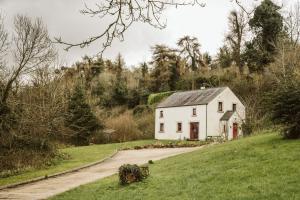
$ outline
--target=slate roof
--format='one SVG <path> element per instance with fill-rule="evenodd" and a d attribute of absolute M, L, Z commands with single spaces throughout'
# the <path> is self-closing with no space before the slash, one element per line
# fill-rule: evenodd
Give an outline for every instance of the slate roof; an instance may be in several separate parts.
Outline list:
<path fill-rule="evenodd" d="M 224 114 L 220 119 L 220 121 L 227 121 L 231 118 L 234 113 L 234 111 L 228 111 L 224 113 Z"/>
<path fill-rule="evenodd" d="M 189 91 L 183 92 L 177 92 L 173 94 L 166 99 L 157 106 L 157 108 L 177 107 L 185 106 L 202 105 L 208 104 L 211 101 L 215 98 L 227 88 L 228 87 L 220 87 L 216 88 L 210 88 L 206 89 Z"/>

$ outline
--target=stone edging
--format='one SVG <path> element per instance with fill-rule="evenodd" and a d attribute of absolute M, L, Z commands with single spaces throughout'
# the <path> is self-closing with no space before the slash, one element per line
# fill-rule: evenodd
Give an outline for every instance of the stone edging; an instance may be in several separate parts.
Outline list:
<path fill-rule="evenodd" d="M 57 173 L 48 176 L 40 177 L 36 178 L 25 181 L 24 181 L 17 183 L 1 186 L 0 187 L 0 191 L 3 190 L 11 188 L 15 188 L 24 185 L 37 182 L 39 181 L 46 180 L 50 178 L 53 178 L 61 176 L 67 174 L 79 171 L 83 169 L 85 169 L 99 164 L 115 156 L 119 151 L 119 149 L 118 148 L 115 152 L 110 155 L 99 161 L 94 162 L 83 166 L 72 169 Z"/>

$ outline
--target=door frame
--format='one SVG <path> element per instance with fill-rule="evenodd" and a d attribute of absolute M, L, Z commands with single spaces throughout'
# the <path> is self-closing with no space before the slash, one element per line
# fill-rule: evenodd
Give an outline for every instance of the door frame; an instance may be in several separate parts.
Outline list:
<path fill-rule="evenodd" d="M 233 123 L 232 128 L 232 138 L 234 139 L 238 139 L 238 123 L 234 122 L 236 123 Z"/>
<path fill-rule="evenodd" d="M 190 140 L 199 140 L 199 131 L 200 125 L 199 127 L 200 123 L 198 122 L 190 122 Z M 192 126 L 193 126 L 196 125 L 197 127 L 197 133 L 192 132 Z"/>

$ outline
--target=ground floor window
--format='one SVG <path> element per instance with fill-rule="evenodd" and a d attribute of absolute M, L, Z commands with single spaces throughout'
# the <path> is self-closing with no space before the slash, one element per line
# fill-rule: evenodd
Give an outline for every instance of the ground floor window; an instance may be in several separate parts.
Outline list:
<path fill-rule="evenodd" d="M 180 122 L 178 123 L 177 124 L 177 132 L 182 132 L 182 123 Z"/>
<path fill-rule="evenodd" d="M 164 123 L 160 123 L 160 132 L 164 132 Z"/>

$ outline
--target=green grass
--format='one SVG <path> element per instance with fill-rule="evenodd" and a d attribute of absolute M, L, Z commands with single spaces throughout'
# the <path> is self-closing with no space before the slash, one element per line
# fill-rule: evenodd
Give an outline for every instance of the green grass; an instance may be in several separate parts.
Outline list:
<path fill-rule="evenodd" d="M 12 184 L 47 175 L 49 175 L 68 170 L 88 164 L 94 162 L 98 161 L 114 153 L 116 149 L 131 147 L 139 145 L 150 144 L 156 140 L 143 140 L 141 141 L 136 141 L 132 142 L 120 143 L 100 145 L 96 145 L 80 147 L 74 147 L 63 149 L 62 148 L 61 152 L 66 153 L 70 156 L 70 159 L 65 160 L 61 160 L 56 164 L 47 168 L 39 169 L 31 169 L 23 172 L 19 174 L 0 179 L 0 186 L 9 185 L 7 184 Z"/>
<path fill-rule="evenodd" d="M 117 175 L 112 176 L 91 184 L 85 185 L 52 198 L 54 200 L 81 199 L 136 199 L 151 200 L 156 199 L 173 200 L 192 199 L 247 200 L 265 199 L 274 200 L 280 199 L 285 200 L 293 200 L 300 199 L 300 140 L 284 140 L 279 136 L 273 133 L 255 136 L 210 147 L 190 153 L 184 155 L 180 155 L 156 162 L 150 166 L 150 177 L 142 182 L 124 186 L 119 186 Z"/>

